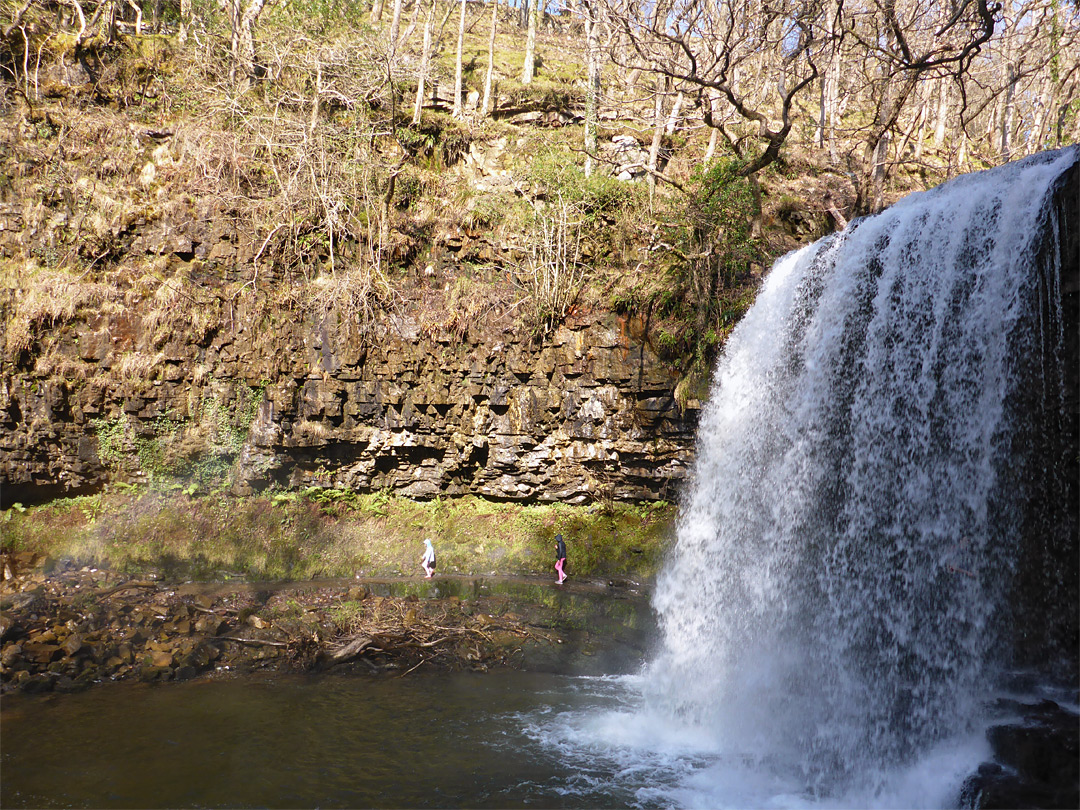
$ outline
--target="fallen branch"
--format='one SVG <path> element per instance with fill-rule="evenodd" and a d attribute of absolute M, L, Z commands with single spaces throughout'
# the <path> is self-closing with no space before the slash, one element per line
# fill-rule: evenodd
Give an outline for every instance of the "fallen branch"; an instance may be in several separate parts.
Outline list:
<path fill-rule="evenodd" d="M 373 643 L 372 638 L 365 636 L 355 638 L 340 646 L 335 650 L 331 651 L 330 656 L 329 664 L 332 665 L 344 662 L 357 657 L 370 648 Z"/>
<path fill-rule="evenodd" d="M 267 640 L 226 636 L 215 636 L 210 639 L 215 640 L 230 641 L 255 645 L 271 646 L 276 647 L 288 647 L 289 643 Z"/>
<path fill-rule="evenodd" d="M 125 590 L 141 588 L 153 588 L 157 587 L 157 583 L 148 581 L 134 581 L 97 593 L 98 598 L 106 597 Z"/>

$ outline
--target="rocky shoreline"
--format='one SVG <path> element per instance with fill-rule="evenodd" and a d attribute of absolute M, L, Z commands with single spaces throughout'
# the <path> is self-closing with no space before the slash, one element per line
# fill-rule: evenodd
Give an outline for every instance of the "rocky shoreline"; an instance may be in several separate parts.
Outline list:
<path fill-rule="evenodd" d="M 156 682 L 220 676 L 269 668 L 307 671 L 342 666 L 363 672 L 404 674 L 420 668 L 485 670 L 496 666 L 578 671 L 631 667 L 641 660 L 650 626 L 646 598 L 625 585 L 604 582 L 575 584 L 576 594 L 553 587 L 549 581 L 519 580 L 514 587 L 525 596 L 508 596 L 506 587 L 469 578 L 339 580 L 298 583 L 173 583 L 148 575 L 137 579 L 104 569 L 23 552 L 4 554 L 0 595 L 0 692 L 72 692 L 106 681 L 134 680 Z M 588 607 L 590 598 L 601 605 L 611 622 Z"/>

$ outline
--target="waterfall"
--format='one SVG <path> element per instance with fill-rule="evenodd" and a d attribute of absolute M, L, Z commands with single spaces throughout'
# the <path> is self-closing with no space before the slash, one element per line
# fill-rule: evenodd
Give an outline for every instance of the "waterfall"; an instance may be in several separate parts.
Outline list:
<path fill-rule="evenodd" d="M 1048 530 L 1046 506 L 1061 495 L 1059 462 L 1030 451 L 1043 425 L 1061 422 L 1063 334 L 1055 250 L 1045 248 L 1059 230 L 1051 200 L 1055 181 L 1078 160 L 1074 146 L 961 178 L 916 195 L 776 262 L 755 303 L 731 337 L 716 369 L 711 398 L 702 416 L 695 476 L 680 513 L 677 539 L 653 597 L 661 628 L 660 649 L 645 675 L 647 705 L 672 724 L 707 736 L 716 756 L 796 775 L 802 795 L 827 799 L 861 784 L 872 793 L 884 773 L 915 761 L 935 745 L 970 730 L 997 672 L 1016 664 L 1020 621 L 1046 621 L 1051 617 L 1024 615 L 1025 559 Z M 1075 523 L 1064 538 L 1075 544 Z"/>

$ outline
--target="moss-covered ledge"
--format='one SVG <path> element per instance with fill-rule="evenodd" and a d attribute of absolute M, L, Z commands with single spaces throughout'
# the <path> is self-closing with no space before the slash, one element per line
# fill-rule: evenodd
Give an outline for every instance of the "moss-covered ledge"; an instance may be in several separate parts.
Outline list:
<path fill-rule="evenodd" d="M 424 537 L 433 539 L 441 573 L 519 576 L 549 572 L 553 561 L 553 536 L 561 532 L 568 541 L 570 571 L 577 576 L 648 580 L 654 577 L 671 534 L 676 508 L 665 501 L 635 505 L 613 502 L 583 506 L 498 503 L 471 496 L 419 502 L 384 492 L 362 495 L 347 490 L 313 488 L 240 498 L 218 493 L 200 497 L 146 487 L 116 487 L 98 494 L 60 499 L 37 507 L 16 506 L 0 514 L 4 551 L 30 551 L 54 559 L 107 568 L 131 575 L 154 573 L 169 579 L 208 580 L 236 577 L 258 580 L 296 580 L 350 576 L 404 576 L 418 574 Z"/>

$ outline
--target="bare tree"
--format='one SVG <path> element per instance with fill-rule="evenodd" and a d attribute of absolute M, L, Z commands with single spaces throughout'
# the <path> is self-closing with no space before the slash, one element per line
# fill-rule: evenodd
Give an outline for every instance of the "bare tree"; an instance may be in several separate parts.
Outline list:
<path fill-rule="evenodd" d="M 417 76 L 417 86 L 412 123 L 415 127 L 421 123 L 421 116 L 425 93 L 425 85 L 431 59 L 433 27 L 437 0 L 432 0 L 428 12 L 424 30 L 423 48 Z"/>
<path fill-rule="evenodd" d="M 526 85 L 530 84 L 534 76 L 535 64 L 535 54 L 537 19 L 541 12 L 540 0 L 521 0 L 528 9 L 528 24 L 525 53 L 521 83 Z"/>
<path fill-rule="evenodd" d="M 856 175 L 860 180 L 860 207 L 867 212 L 883 208 L 885 182 L 890 172 L 889 148 L 907 104 L 922 79 L 953 74 L 959 76 L 968 71 L 972 62 L 994 33 L 999 6 L 988 4 L 987 0 L 961 0 L 948 9 L 938 6 L 931 0 L 865 0 L 859 14 L 845 9 L 843 36 L 873 67 L 869 82 L 872 97 L 876 101 L 872 123 L 865 129 L 861 169 Z"/>
<path fill-rule="evenodd" d="M 488 54 L 488 63 L 485 78 L 483 100 L 481 106 L 481 113 L 485 118 L 492 112 L 492 88 L 494 68 L 494 55 L 497 25 L 498 2 L 492 2 L 492 10 Z"/>
<path fill-rule="evenodd" d="M 455 65 L 455 78 L 453 108 L 453 116 L 460 119 L 462 115 L 462 88 L 463 66 L 463 49 L 465 29 L 466 9 L 466 0 L 460 0 L 460 14 Z"/>
<path fill-rule="evenodd" d="M 177 41 L 182 45 L 187 41 L 188 31 L 192 18 L 192 7 L 191 0 L 180 0 L 180 16 L 178 24 Z"/>
<path fill-rule="evenodd" d="M 624 68 L 652 73 L 670 81 L 674 91 L 688 93 L 702 110 L 705 123 L 718 128 L 728 147 L 744 160 L 743 174 L 751 176 L 775 160 L 793 125 L 792 116 L 795 100 L 819 75 L 814 59 L 821 0 L 783 0 L 777 3 L 748 5 L 732 0 L 713 0 L 707 3 L 690 0 L 659 0 L 658 5 L 642 6 L 607 0 L 606 14 L 629 47 L 625 52 L 618 48 L 610 50 L 611 57 Z M 742 123 L 738 128 L 717 119 L 711 92 L 735 112 Z M 769 102 L 773 87 L 779 104 Z M 760 83 L 741 80 L 744 75 L 758 79 Z"/>
<path fill-rule="evenodd" d="M 232 34 L 231 43 L 232 64 L 230 79 L 237 85 L 239 92 L 244 93 L 256 76 L 254 27 L 268 0 L 232 0 L 226 0 Z"/>
<path fill-rule="evenodd" d="M 594 9 L 598 0 L 583 0 L 580 7 L 585 19 L 587 70 L 587 79 L 584 146 L 586 154 L 584 169 L 585 176 L 589 177 L 593 173 L 598 149 L 597 132 L 598 128 L 601 79 L 599 21 Z"/>

